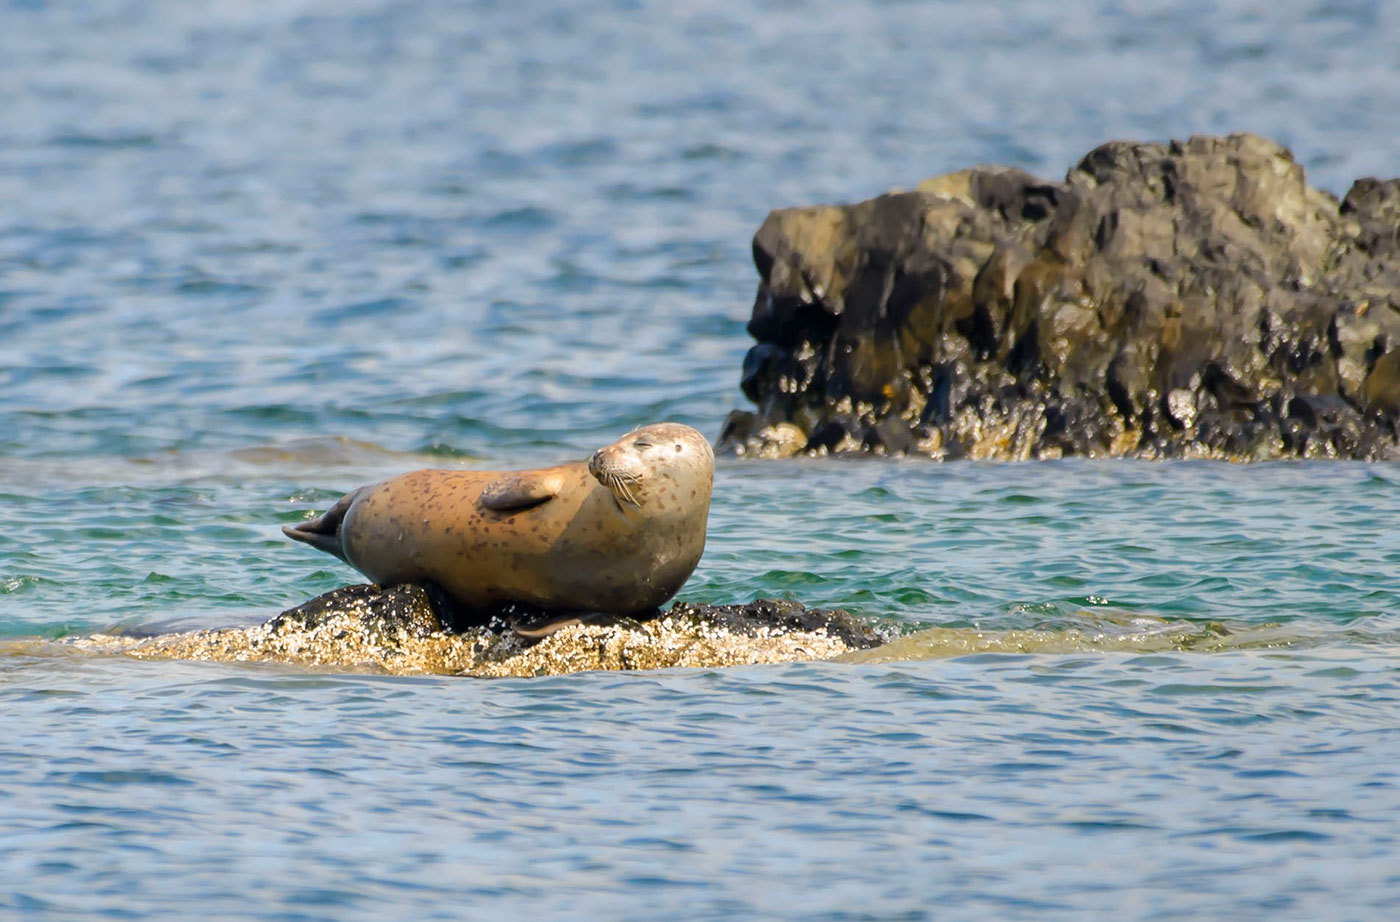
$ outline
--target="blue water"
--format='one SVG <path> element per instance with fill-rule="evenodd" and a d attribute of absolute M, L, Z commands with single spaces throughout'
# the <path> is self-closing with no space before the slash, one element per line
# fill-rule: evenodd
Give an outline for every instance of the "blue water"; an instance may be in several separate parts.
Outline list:
<path fill-rule="evenodd" d="M 0 9 L 0 919 L 770 918 L 775 919 L 1383 919 L 1399 913 L 1400 473 L 1393 465 L 1065 462 L 1019 465 L 858 460 L 721 463 L 706 557 L 682 597 L 723 603 L 774 595 L 843 608 L 907 634 L 894 661 L 492 681 L 308 673 L 290 668 L 141 661 L 81 654 L 50 640 L 111 627 L 246 625 L 355 578 L 354 572 L 283 539 L 278 529 L 359 484 L 423 465 L 514 468 L 579 457 L 638 422 L 679 418 L 713 435 L 734 406 L 754 283 L 748 241 L 770 207 L 863 198 L 978 162 L 1008 163 L 1054 178 L 1100 141 L 1253 130 L 1290 145 L 1313 182 L 1340 195 L 1355 176 L 1400 174 L 1400 7 L 1377 2 L 649 3 L 6 2 Z M 1210 648 L 960 654 L 944 638 L 1022 629 L 1114 635 L 1181 621 L 1219 633 Z"/>

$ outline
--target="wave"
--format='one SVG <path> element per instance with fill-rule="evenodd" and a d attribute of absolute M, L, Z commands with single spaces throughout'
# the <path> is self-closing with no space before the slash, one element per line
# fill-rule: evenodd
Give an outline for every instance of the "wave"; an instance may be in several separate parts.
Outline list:
<path fill-rule="evenodd" d="M 1389 617 L 1363 618 L 1345 625 L 1287 622 L 1252 624 L 1218 621 L 1198 622 L 1139 615 L 1118 615 L 1083 612 L 1075 619 L 1080 623 L 1041 627 L 992 630 L 970 627 L 929 627 L 896 638 L 881 647 L 845 654 L 837 660 L 854 663 L 890 663 L 989 654 L 1186 653 L 1213 653 L 1251 650 L 1284 649 L 1298 650 L 1340 645 L 1400 646 L 1400 619 Z"/>

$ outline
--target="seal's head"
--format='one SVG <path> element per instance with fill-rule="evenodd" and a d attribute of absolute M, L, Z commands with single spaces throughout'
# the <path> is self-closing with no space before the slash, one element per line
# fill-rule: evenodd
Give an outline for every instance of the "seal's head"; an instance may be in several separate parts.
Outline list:
<path fill-rule="evenodd" d="M 611 492 L 619 504 L 661 512 L 670 504 L 683 506 L 699 498 L 696 493 L 702 489 L 706 508 L 713 483 L 714 456 L 708 441 L 694 428 L 678 423 L 657 423 L 635 429 L 617 441 L 594 452 L 588 462 L 588 471 Z"/>

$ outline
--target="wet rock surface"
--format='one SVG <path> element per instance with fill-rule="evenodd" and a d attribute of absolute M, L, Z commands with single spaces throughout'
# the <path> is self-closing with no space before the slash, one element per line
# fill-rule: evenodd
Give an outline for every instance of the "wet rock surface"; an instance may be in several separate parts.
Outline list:
<path fill-rule="evenodd" d="M 981 167 L 931 179 L 916 188 L 852 205 L 793 208 L 771 212 L 753 239 L 754 260 L 761 278 L 748 330 L 756 339 L 741 372 L 744 392 L 758 409 L 732 413 L 720 438 L 720 450 L 761 457 L 852 451 L 1016 460 L 1067 456 L 1210 457 L 1243 460 L 1288 457 L 1397 458 L 1400 450 L 1400 180 L 1359 179 L 1342 200 L 1310 186 L 1288 150 L 1262 137 L 1244 134 L 1159 143 L 1110 142 L 1092 151 L 1059 182 L 1046 182 L 1017 169 Z"/>
<path fill-rule="evenodd" d="M 569 623 L 539 640 L 516 633 L 502 620 L 452 631 L 428 591 L 412 584 L 390 588 L 356 585 L 334 590 L 254 627 L 195 631 L 149 636 L 97 635 L 72 641 L 83 650 L 151 658 L 280 663 L 306 667 L 367 670 L 397 674 L 437 673 L 482 676 L 542 676 L 589 670 L 631 670 L 676 667 L 712 667 L 825 659 L 881 644 L 886 639 L 873 628 L 841 610 L 808 609 L 797 602 L 766 600 L 740 605 L 676 604 L 649 620 L 620 619 L 606 623 Z"/>
<path fill-rule="evenodd" d="M 740 605 L 714 605 L 680 602 L 674 603 L 666 616 L 675 624 L 689 624 L 697 631 L 723 631 L 739 636 L 758 637 L 810 634 L 826 635 L 837 640 L 851 649 L 867 649 L 881 645 L 887 639 L 872 626 L 858 619 L 845 610 L 808 609 L 800 603 L 789 600 L 760 599 L 754 602 Z"/>

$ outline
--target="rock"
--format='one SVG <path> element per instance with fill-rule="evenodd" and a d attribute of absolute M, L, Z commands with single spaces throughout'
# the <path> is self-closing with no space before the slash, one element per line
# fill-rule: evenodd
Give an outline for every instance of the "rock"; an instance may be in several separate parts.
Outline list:
<path fill-rule="evenodd" d="M 419 638 L 441 633 L 447 629 L 440 614 L 441 607 L 424 587 L 412 584 L 384 587 L 368 584 L 357 584 L 333 590 L 275 616 L 264 625 L 270 633 L 312 632 L 337 618 L 349 618 L 355 621 L 358 632 L 371 637 L 392 637 L 399 634 Z"/>
<path fill-rule="evenodd" d="M 670 610 L 646 621 L 622 619 L 609 623 L 570 624 L 537 641 L 512 632 L 503 621 L 453 631 L 446 626 L 449 616 L 423 587 L 355 585 L 338 589 L 282 613 L 258 626 L 146 636 L 99 635 L 75 639 L 72 644 L 86 650 L 150 658 L 279 663 L 320 668 L 369 670 L 394 674 L 438 673 L 483 676 L 537 676 L 588 670 L 621 670 L 742 665 L 824 659 L 882 644 L 886 637 L 843 610 L 808 609 L 794 601 L 763 600 L 741 605 L 674 604 Z"/>
<path fill-rule="evenodd" d="M 772 211 L 755 236 L 752 253 L 761 278 L 748 329 L 757 341 L 745 361 L 741 386 L 757 410 L 730 414 L 719 449 L 762 457 L 786 456 L 798 442 L 807 454 L 854 451 L 1015 460 L 1066 456 L 1209 457 L 1243 460 L 1289 457 L 1400 458 L 1400 180 L 1359 179 L 1342 201 L 1309 186 L 1288 150 L 1262 137 L 1244 134 L 1159 143 L 1109 142 L 1086 155 L 1061 183 L 1045 182 L 1019 170 L 987 167 L 961 171 L 859 204 Z"/>
<path fill-rule="evenodd" d="M 753 414 L 736 410 L 731 413 L 721 429 L 720 443 L 733 443 L 735 452 L 740 455 L 769 459 L 790 457 L 801 453 L 809 442 L 808 436 L 795 424 L 782 422 L 753 431 Z M 743 432 L 743 437 L 737 440 L 733 437 L 736 432 Z"/>
<path fill-rule="evenodd" d="M 888 639 L 872 626 L 856 618 L 844 610 L 808 609 L 799 602 L 788 600 L 759 599 L 751 603 L 736 605 L 716 605 L 676 602 L 666 615 L 674 624 L 691 624 L 696 632 L 716 630 L 749 637 L 780 636 L 786 634 L 823 634 L 836 639 L 851 649 L 868 649 L 883 644 Z"/>

